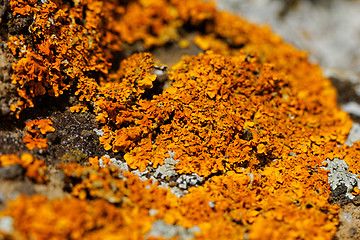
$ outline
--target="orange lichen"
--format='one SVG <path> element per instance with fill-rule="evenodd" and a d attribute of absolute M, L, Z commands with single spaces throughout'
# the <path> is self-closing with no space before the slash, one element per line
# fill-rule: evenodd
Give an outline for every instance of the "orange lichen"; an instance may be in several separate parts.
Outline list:
<path fill-rule="evenodd" d="M 286 159 L 290 151 L 297 153 L 307 152 L 310 146 L 314 149 L 330 141 L 343 142 L 346 131 L 351 125 L 348 116 L 335 107 L 329 109 L 318 104 L 316 109 L 312 106 L 319 101 L 319 94 L 313 95 L 309 91 L 306 99 L 299 98 L 298 91 L 305 92 L 302 88 L 293 83 L 291 75 L 285 76 L 274 65 L 266 63 L 260 64 L 256 59 L 240 53 L 236 56 L 224 56 L 210 52 L 195 57 L 187 58 L 175 66 L 176 72 L 170 72 L 171 86 L 160 95 L 154 97 L 151 101 L 139 98 L 143 92 L 140 88 L 136 93 L 127 93 L 130 85 L 116 95 L 110 91 L 116 91 L 116 86 L 104 93 L 97 103 L 104 112 L 99 113 L 97 120 L 107 125 L 103 127 L 104 134 L 99 140 L 106 148 L 125 152 L 125 159 L 132 168 L 141 167 L 142 171 L 150 161 L 155 162 L 155 155 L 163 155 L 168 151 L 175 151 L 180 162 L 177 167 L 179 173 L 197 173 L 204 176 L 208 176 L 213 173 L 233 170 L 237 171 L 243 167 L 264 165 L 273 159 Z M 144 65 L 144 69 L 136 77 L 145 78 L 150 68 Z M 298 145 L 299 140 L 304 138 L 309 140 L 303 145 Z M 330 97 L 325 90 L 323 97 Z M 156 129 L 160 130 L 154 140 Z M 252 139 L 247 139 L 246 134 L 250 134 Z M 129 71 L 133 72 L 134 68 L 128 67 Z M 124 79 L 133 79 L 130 75 Z M 336 115 L 336 118 L 324 117 Z M 139 86 L 134 82 L 133 87 Z M 126 63 L 132 60 L 127 58 Z"/>
<path fill-rule="evenodd" d="M 95 157 L 90 157 L 88 161 L 89 161 L 90 165 L 99 166 L 100 166 L 100 162 L 98 157 L 97 156 Z M 106 164 L 110 163 L 110 159 L 107 157 L 101 157 L 102 165 L 108 165 Z"/>
<path fill-rule="evenodd" d="M 25 153 L 20 156 L 19 158 L 16 154 L 2 155 L 0 157 L 0 167 L 4 167 L 17 164 L 21 165 L 24 170 L 25 168 L 25 176 L 37 182 L 42 183 L 48 180 L 46 174 L 47 168 L 44 160 L 39 160 L 35 158 L 30 154 L 29 153 Z"/>
<path fill-rule="evenodd" d="M 110 238 L 116 233 L 121 235 L 122 229 L 132 229 L 137 237 L 145 235 L 150 229 L 151 223 L 162 218 L 167 224 L 176 224 L 187 228 L 197 225 L 202 231 L 195 236 L 199 239 L 243 239 L 248 228 L 250 238 L 257 239 L 280 238 L 285 235 L 292 239 L 305 239 L 309 237 L 317 237 L 328 239 L 333 235 L 338 221 L 336 215 L 339 210 L 338 206 L 332 206 L 327 201 L 330 190 L 320 188 L 326 184 L 326 172 L 319 170 L 321 174 L 300 173 L 302 168 L 300 166 L 290 174 L 279 174 L 278 169 L 286 170 L 280 162 L 257 174 L 228 172 L 228 176 L 216 176 L 202 186 L 189 189 L 190 193 L 181 198 L 175 197 L 168 189 L 158 188 L 156 184 L 151 184 L 150 180 L 143 182 L 129 172 L 123 173 L 123 178 L 118 177 L 119 171 L 113 167 L 99 168 L 94 162 L 93 166 L 83 167 L 74 163 L 63 165 L 64 173 L 73 180 L 72 195 L 84 200 L 79 200 L 72 198 L 61 200 L 47 200 L 43 197 L 35 196 L 31 198 L 22 197 L 12 203 L 8 209 L 0 215 L 15 218 L 15 227 L 24 237 L 31 233 L 37 236 L 44 234 L 62 239 L 63 234 L 92 239 L 92 234 L 101 233 Z M 34 223 L 51 222 L 53 227 L 65 222 L 75 222 L 70 227 L 67 223 L 61 232 L 55 227 L 37 229 Z M 32 206 L 36 206 L 42 214 L 33 214 Z M 149 211 L 152 209 L 157 210 L 155 215 L 150 216 Z M 94 225 L 92 219 L 97 219 L 99 224 Z M 315 188 L 311 192 L 302 188 Z M 118 204 L 116 208 L 107 202 Z M 89 202 L 84 199 L 96 199 Z M 128 220 L 122 220 L 126 215 Z M 93 209 L 89 213 L 86 209 Z"/>
<path fill-rule="evenodd" d="M 21 59 L 13 65 L 14 74 L 12 76 L 12 83 L 18 86 L 18 91 L 19 95 L 22 99 L 18 104 L 14 105 L 18 111 L 28 107 L 34 107 L 34 100 L 41 96 L 46 95 L 58 97 L 80 78 L 79 85 L 83 83 L 81 79 L 87 79 L 87 72 L 92 72 L 107 73 L 108 64 L 104 58 L 97 43 L 96 37 L 88 34 L 89 29 L 75 23 L 75 16 L 66 12 L 67 5 L 57 4 L 51 1 L 40 5 L 35 1 L 30 0 L 26 1 L 10 1 L 10 5 L 14 15 L 18 14 L 22 15 L 27 14 L 31 14 L 34 20 L 29 27 L 32 43 L 28 38 L 12 36 L 9 39 L 9 49 Z M 19 11 L 25 7 L 26 11 Z"/>
<path fill-rule="evenodd" d="M 33 150 L 35 148 L 43 149 L 44 151 L 48 146 L 46 137 L 45 139 L 41 137 L 47 133 L 56 131 L 54 127 L 52 127 L 52 123 L 50 119 L 44 119 L 38 120 L 36 119 L 29 122 L 26 122 L 26 129 L 27 133 L 23 140 L 29 150 Z"/>
<path fill-rule="evenodd" d="M 122 40 L 131 44 L 138 40 L 142 40 L 146 48 L 153 46 L 163 45 L 169 41 L 177 39 L 178 37 L 177 29 L 182 23 L 178 17 L 178 13 L 173 6 L 169 5 L 167 1 L 163 0 L 151 0 L 143 1 L 131 2 L 126 6 L 124 14 L 114 29 L 120 34 Z"/>
<path fill-rule="evenodd" d="M 144 170 L 162 165 L 169 152 L 175 152 L 177 174 L 197 174 L 204 177 L 204 183 L 200 186 L 188 189 L 189 193 L 180 199 L 150 180 L 143 182 L 130 172 L 120 173 L 111 163 L 109 158 L 90 157 L 88 167 L 70 163 L 61 166 L 71 189 L 71 199 L 46 201 L 43 197 L 19 198 L 3 214 L 14 218 L 16 231 L 25 238 L 32 236 L 46 239 L 50 237 L 79 239 L 84 238 L 123 236 L 136 239 L 144 236 L 148 232 L 153 221 L 161 219 L 170 224 L 175 224 L 188 228 L 197 225 L 202 231 L 194 236 L 199 239 L 243 239 L 247 236 L 252 239 L 304 239 L 315 238 L 332 239 L 339 221 L 339 207 L 329 204 L 330 189 L 325 171 L 320 168 L 325 159 L 338 157 L 345 160 L 353 173 L 360 174 L 358 163 L 360 143 L 355 143 L 353 147 L 336 147 L 344 142 L 352 124 L 349 116 L 337 107 L 335 90 L 318 67 L 309 63 L 306 54 L 295 49 L 270 32 L 269 28 L 259 28 L 234 15 L 216 10 L 213 3 L 188 0 L 119 2 L 114 0 L 106 1 L 95 0 L 67 2 L 47 0 L 43 5 L 33 0 L 11 1 L 10 5 L 14 15 L 31 15 L 33 19 L 28 36 L 10 36 L 9 46 L 13 54 L 20 58 L 14 65 L 13 83 L 17 85 L 21 100 L 11 106 L 12 112 L 35 106 L 35 101 L 46 95 L 57 97 L 74 85 L 74 94 L 81 103 L 70 108 L 72 112 L 92 110 L 104 133 L 99 139 L 105 150 L 114 152 L 122 156 L 131 169 Z M 137 53 L 121 61 L 119 69 L 110 69 L 108 62 L 118 58 L 118 52 L 132 44 L 141 43 L 148 48 L 179 40 L 181 26 L 198 30 L 193 42 L 205 53 L 185 57 L 168 71 L 170 86 L 154 96 L 157 79 L 154 69 L 158 64 L 150 53 Z M 43 146 L 33 139 L 49 131 L 51 124 L 29 122 L 26 126 L 33 143 L 27 147 Z M 34 223 L 45 221 L 52 226 L 45 230 Z M 41 214 L 34 215 L 32 208 L 41 202 Z M 149 216 L 150 209 L 158 210 L 156 215 Z M 8 162 L 13 157 L 1 157 Z M 60 223 L 62 232 L 55 228 Z"/>
<path fill-rule="evenodd" d="M 186 1 L 186 6 L 183 1 L 179 0 L 171 0 L 172 5 L 173 4 L 177 11 L 181 19 L 186 22 L 189 22 L 194 25 L 199 25 L 208 20 L 214 19 L 213 18 L 217 11 L 216 10 L 214 2 L 207 2 L 200 0 Z"/>
<path fill-rule="evenodd" d="M 109 63 L 122 48 L 123 43 L 130 44 L 141 40 L 146 48 L 161 45 L 179 38 L 177 28 L 183 24 L 175 7 L 165 1 L 133 1 L 123 6 L 118 4 L 115 0 L 103 2 L 99 0 L 83 1 L 77 1 L 71 9 L 68 4 L 61 1 L 49 1 L 41 4 L 32 0 L 17 1 L 13 0 L 9 3 L 14 15 L 31 15 L 34 20 L 29 27 L 29 37 L 19 36 L 9 36 L 9 47 L 13 54 L 20 58 L 13 66 L 14 73 L 12 77 L 12 83 L 18 86 L 18 92 L 22 100 L 12 106 L 12 110 L 17 112 L 18 117 L 21 110 L 30 107 L 34 107 L 35 102 L 42 96 L 47 95 L 57 97 L 74 85 L 77 89 L 76 94 L 82 100 L 90 101 L 97 90 L 97 80 L 106 79 L 110 67 Z M 145 78 L 139 84 L 146 88 L 153 79 Z M 77 19 L 81 19 L 80 23 Z"/>
<path fill-rule="evenodd" d="M 79 105 L 78 105 L 70 107 L 70 110 L 72 113 L 77 112 L 75 113 L 82 112 L 87 112 L 85 111 L 89 110 L 87 106 L 81 104 Z"/>
<path fill-rule="evenodd" d="M 135 112 L 138 107 L 135 103 L 141 101 L 141 97 L 147 89 L 151 89 L 153 87 L 152 82 L 156 80 L 156 75 L 150 73 L 155 63 L 154 59 L 147 53 L 140 53 L 134 55 L 130 58 L 123 61 L 118 72 L 114 77 L 117 84 L 111 83 L 105 83 L 100 89 L 98 93 L 98 97 L 95 103 L 97 107 L 96 111 L 97 115 L 96 119 L 103 124 L 113 124 L 119 127 L 134 121 L 138 121 L 142 123 L 140 126 L 132 127 L 128 126 L 126 130 L 122 129 L 116 130 L 110 129 L 107 125 L 102 128 L 104 135 L 100 139 L 101 144 L 108 150 L 112 147 L 115 152 L 122 151 L 134 146 L 134 141 L 139 140 L 143 135 L 147 135 L 149 131 L 148 128 L 152 128 L 155 126 L 149 126 L 141 115 Z"/>
<path fill-rule="evenodd" d="M 230 49 L 228 45 L 219 39 L 216 39 L 216 38 L 213 33 L 209 35 L 204 35 L 206 36 L 199 35 L 195 36 L 194 41 L 195 44 L 201 49 L 205 51 L 212 49 L 212 51 L 220 53 L 223 55 L 229 55 L 230 53 Z"/>
<path fill-rule="evenodd" d="M 35 195 L 31 197 L 22 196 L 11 203 L 7 211 L 1 213 L 1 216 L 8 216 L 14 218 L 14 226 L 18 232 L 11 236 L 7 236 L 7 239 L 37 239 L 39 240 L 52 239 L 66 240 L 71 239 L 140 239 L 151 229 L 151 215 L 146 217 L 146 209 L 141 209 L 129 206 L 123 208 L 119 208 L 102 200 L 95 200 L 90 202 L 73 198 L 63 199 L 48 200 L 43 196 Z"/>

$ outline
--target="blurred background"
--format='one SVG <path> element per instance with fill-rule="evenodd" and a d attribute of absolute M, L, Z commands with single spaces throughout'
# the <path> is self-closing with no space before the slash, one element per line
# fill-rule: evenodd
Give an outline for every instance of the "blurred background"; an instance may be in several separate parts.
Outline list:
<path fill-rule="evenodd" d="M 359 77 L 360 71 L 360 1 L 348 0 L 218 0 L 217 4 L 220 9 L 225 10 L 242 15 L 250 21 L 262 25 L 266 24 L 270 25 L 274 32 L 280 35 L 287 41 L 299 48 L 309 52 L 311 61 L 319 63 L 325 71 L 346 71 L 351 72 Z"/>
<path fill-rule="evenodd" d="M 325 76 L 330 78 L 333 84 L 338 89 L 338 102 L 342 109 L 350 114 L 355 122 L 360 122 L 360 0 L 217 0 L 217 4 L 218 8 L 238 14 L 252 22 L 262 25 L 269 25 L 274 32 L 281 36 L 286 41 L 294 45 L 298 48 L 307 51 L 309 55 L 309 60 L 314 63 L 318 63 L 321 67 Z"/>

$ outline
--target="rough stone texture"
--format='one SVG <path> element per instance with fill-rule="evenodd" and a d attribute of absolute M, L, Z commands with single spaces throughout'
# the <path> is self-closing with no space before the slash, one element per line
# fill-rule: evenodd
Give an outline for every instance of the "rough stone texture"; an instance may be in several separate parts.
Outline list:
<path fill-rule="evenodd" d="M 16 86 L 11 83 L 12 64 L 16 61 L 14 57 L 11 53 L 8 48 L 8 31 L 7 24 L 12 21 L 12 15 L 9 10 L 9 0 L 2 0 L 0 3 L 0 117 L 6 115 L 10 114 L 10 105 L 20 99 L 17 95 Z"/>
<path fill-rule="evenodd" d="M 14 102 L 18 99 L 15 85 L 11 84 L 11 80 L 10 78 L 12 71 L 11 63 L 15 61 L 13 56 L 9 51 L 6 41 L 2 41 L 0 36 L 0 116 L 3 115 L 8 115 L 10 112 L 10 104 Z"/>
<path fill-rule="evenodd" d="M 0 168 L 0 179 L 14 179 L 22 177 L 23 171 L 22 167 L 20 165 L 16 164 L 17 165 L 12 165 Z"/>
<path fill-rule="evenodd" d="M 106 151 L 100 146 L 98 139 L 98 135 L 92 130 L 98 126 L 98 124 L 92 115 L 85 113 L 72 113 L 68 110 L 66 111 L 56 111 L 52 113 L 50 117 L 56 130 L 54 133 L 48 134 L 49 146 L 48 152 L 52 155 L 54 161 L 60 162 L 66 160 L 66 161 L 81 162 L 85 161 L 90 157 L 105 155 Z"/>
<path fill-rule="evenodd" d="M 360 212 L 359 207 L 356 206 L 352 204 L 349 204 L 342 207 L 339 215 L 341 223 L 340 224 L 339 229 L 335 236 L 334 240 L 351 239 L 360 239 Z"/>

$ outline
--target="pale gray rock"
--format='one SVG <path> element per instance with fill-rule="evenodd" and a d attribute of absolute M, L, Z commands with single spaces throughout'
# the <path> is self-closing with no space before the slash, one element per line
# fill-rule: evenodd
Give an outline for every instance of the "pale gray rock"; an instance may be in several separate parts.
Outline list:
<path fill-rule="evenodd" d="M 360 124 L 354 122 L 347 138 L 346 142 L 344 144 L 346 145 L 353 146 L 353 143 L 357 141 L 360 141 Z"/>

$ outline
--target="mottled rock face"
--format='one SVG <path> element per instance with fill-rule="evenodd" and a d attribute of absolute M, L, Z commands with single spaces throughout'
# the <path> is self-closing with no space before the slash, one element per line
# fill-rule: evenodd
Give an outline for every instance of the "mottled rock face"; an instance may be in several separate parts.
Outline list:
<path fill-rule="evenodd" d="M 1 26 L 6 34 L 0 57 L 6 60 L 0 67 L 3 71 L 0 80 L 0 100 L 2 117 L 0 141 L 0 188 L 8 205 L 0 213 L 0 233 L 9 239 L 36 237 L 66 239 L 124 238 L 129 239 L 153 238 L 208 239 L 274 239 L 333 238 L 339 223 L 339 206 L 330 204 L 328 200 L 356 202 L 360 193 L 357 184 L 359 143 L 351 137 L 349 145 L 343 145 L 351 128 L 351 133 L 357 129 L 347 114 L 338 108 L 335 89 L 317 66 L 308 62 L 306 54 L 285 43 L 267 28 L 258 27 L 234 15 L 217 11 L 213 3 L 189 0 L 153 1 L 60 1 L 10 0 L 0 7 Z M 27 183 L 16 194 L 13 186 L 18 183 Z M 48 228 L 38 229 L 44 222 Z M 157 59 L 167 59 L 165 64 Z"/>

